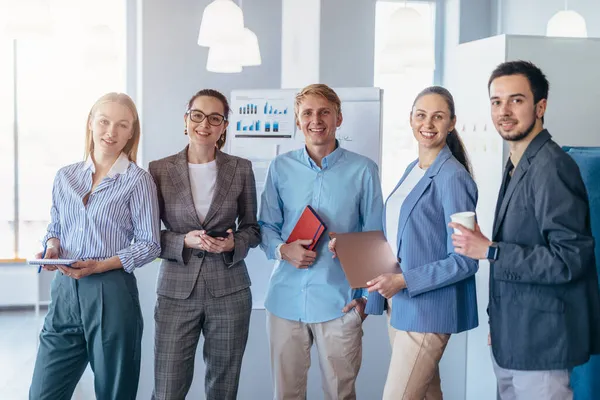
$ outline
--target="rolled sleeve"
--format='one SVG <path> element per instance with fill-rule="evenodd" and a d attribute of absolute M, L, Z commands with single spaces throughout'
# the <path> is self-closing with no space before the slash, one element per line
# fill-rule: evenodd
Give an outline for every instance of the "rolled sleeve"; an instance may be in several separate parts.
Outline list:
<path fill-rule="evenodd" d="M 143 266 L 158 257 L 161 251 L 160 240 L 159 209 L 156 188 L 154 183 L 149 175 L 144 174 L 139 182 L 135 186 L 131 196 L 129 204 L 134 228 L 134 237 L 133 244 L 126 248 L 118 251 L 117 254 L 123 266 L 124 270 L 130 273 L 136 268 Z"/>
<path fill-rule="evenodd" d="M 56 238 L 60 240 L 61 229 L 60 220 L 60 216 L 58 206 L 59 203 L 57 198 L 60 185 L 59 184 L 60 174 L 60 170 L 56 176 L 54 182 L 52 192 L 52 196 L 51 217 L 50 222 L 47 228 L 47 232 L 42 241 L 42 245 L 45 245 L 48 240 L 52 238 Z"/>

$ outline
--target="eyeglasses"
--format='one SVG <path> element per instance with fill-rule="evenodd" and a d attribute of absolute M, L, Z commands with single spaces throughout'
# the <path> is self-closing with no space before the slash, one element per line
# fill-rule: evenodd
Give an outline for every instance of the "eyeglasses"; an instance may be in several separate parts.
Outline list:
<path fill-rule="evenodd" d="M 208 123 L 213 126 L 220 126 L 226 120 L 225 116 L 221 115 L 222 114 L 215 113 L 208 115 L 205 114 L 201 111 L 197 110 L 188 110 L 186 113 L 193 122 L 199 123 L 203 122 L 208 117 Z"/>

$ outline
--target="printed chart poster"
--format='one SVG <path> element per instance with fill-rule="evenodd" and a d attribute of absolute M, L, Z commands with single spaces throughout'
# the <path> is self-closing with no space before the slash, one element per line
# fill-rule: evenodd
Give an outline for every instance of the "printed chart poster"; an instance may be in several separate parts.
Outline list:
<path fill-rule="evenodd" d="M 292 91 L 286 92 L 277 91 L 268 92 L 253 91 L 248 93 L 239 92 L 235 93 L 232 102 L 232 116 L 229 127 L 229 132 L 233 132 L 236 137 L 263 138 L 292 138 L 295 132 L 294 113 L 294 94 Z"/>

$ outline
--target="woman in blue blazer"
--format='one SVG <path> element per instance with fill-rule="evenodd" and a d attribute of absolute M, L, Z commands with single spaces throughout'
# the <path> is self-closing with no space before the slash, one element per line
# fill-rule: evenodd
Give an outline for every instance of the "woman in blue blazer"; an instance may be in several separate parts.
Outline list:
<path fill-rule="evenodd" d="M 455 128 L 456 120 L 454 102 L 450 92 L 441 87 L 435 86 L 424 90 L 416 97 L 410 116 L 410 123 L 415 137 L 419 144 L 419 158 L 410 164 L 386 203 L 384 222 L 386 236 L 400 261 L 401 273 L 381 275 L 368 283 L 369 296 L 366 309 L 368 314 L 382 314 L 386 305 L 386 298 L 391 306 L 390 321 L 390 339 L 392 343 L 392 357 L 383 396 L 384 399 L 442 399 L 438 365 L 451 334 L 475 328 L 478 324 L 475 281 L 478 262 L 455 253 L 451 238 L 452 230 L 447 226 L 453 213 L 476 210 L 477 189 L 471 175 L 467 154 Z"/>

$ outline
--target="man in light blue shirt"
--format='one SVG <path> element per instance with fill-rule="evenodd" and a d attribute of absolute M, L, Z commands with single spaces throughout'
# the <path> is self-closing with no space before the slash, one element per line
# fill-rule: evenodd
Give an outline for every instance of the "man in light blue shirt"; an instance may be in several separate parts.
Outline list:
<path fill-rule="evenodd" d="M 336 93 L 326 85 L 309 85 L 296 96 L 295 105 L 296 124 L 305 135 L 306 147 L 279 156 L 271 163 L 261 202 L 259 221 L 262 228 L 262 247 L 268 258 L 278 260 L 271 276 L 265 304 L 267 311 L 267 326 L 269 335 L 274 394 L 276 400 L 305 398 L 311 347 L 314 341 L 318 348 L 323 388 L 326 399 L 356 399 L 355 383 L 362 357 L 362 325 L 366 301 L 362 296 L 362 290 L 352 290 L 337 259 L 327 249 L 326 231 L 313 252 L 306 249 L 312 240 L 299 240 L 289 244 L 285 243 L 305 207 L 311 205 L 327 225 L 329 232 L 350 232 L 382 230 L 383 201 L 377 165 L 366 157 L 340 148 L 335 136 L 336 130 L 342 123 L 341 102 Z"/>

